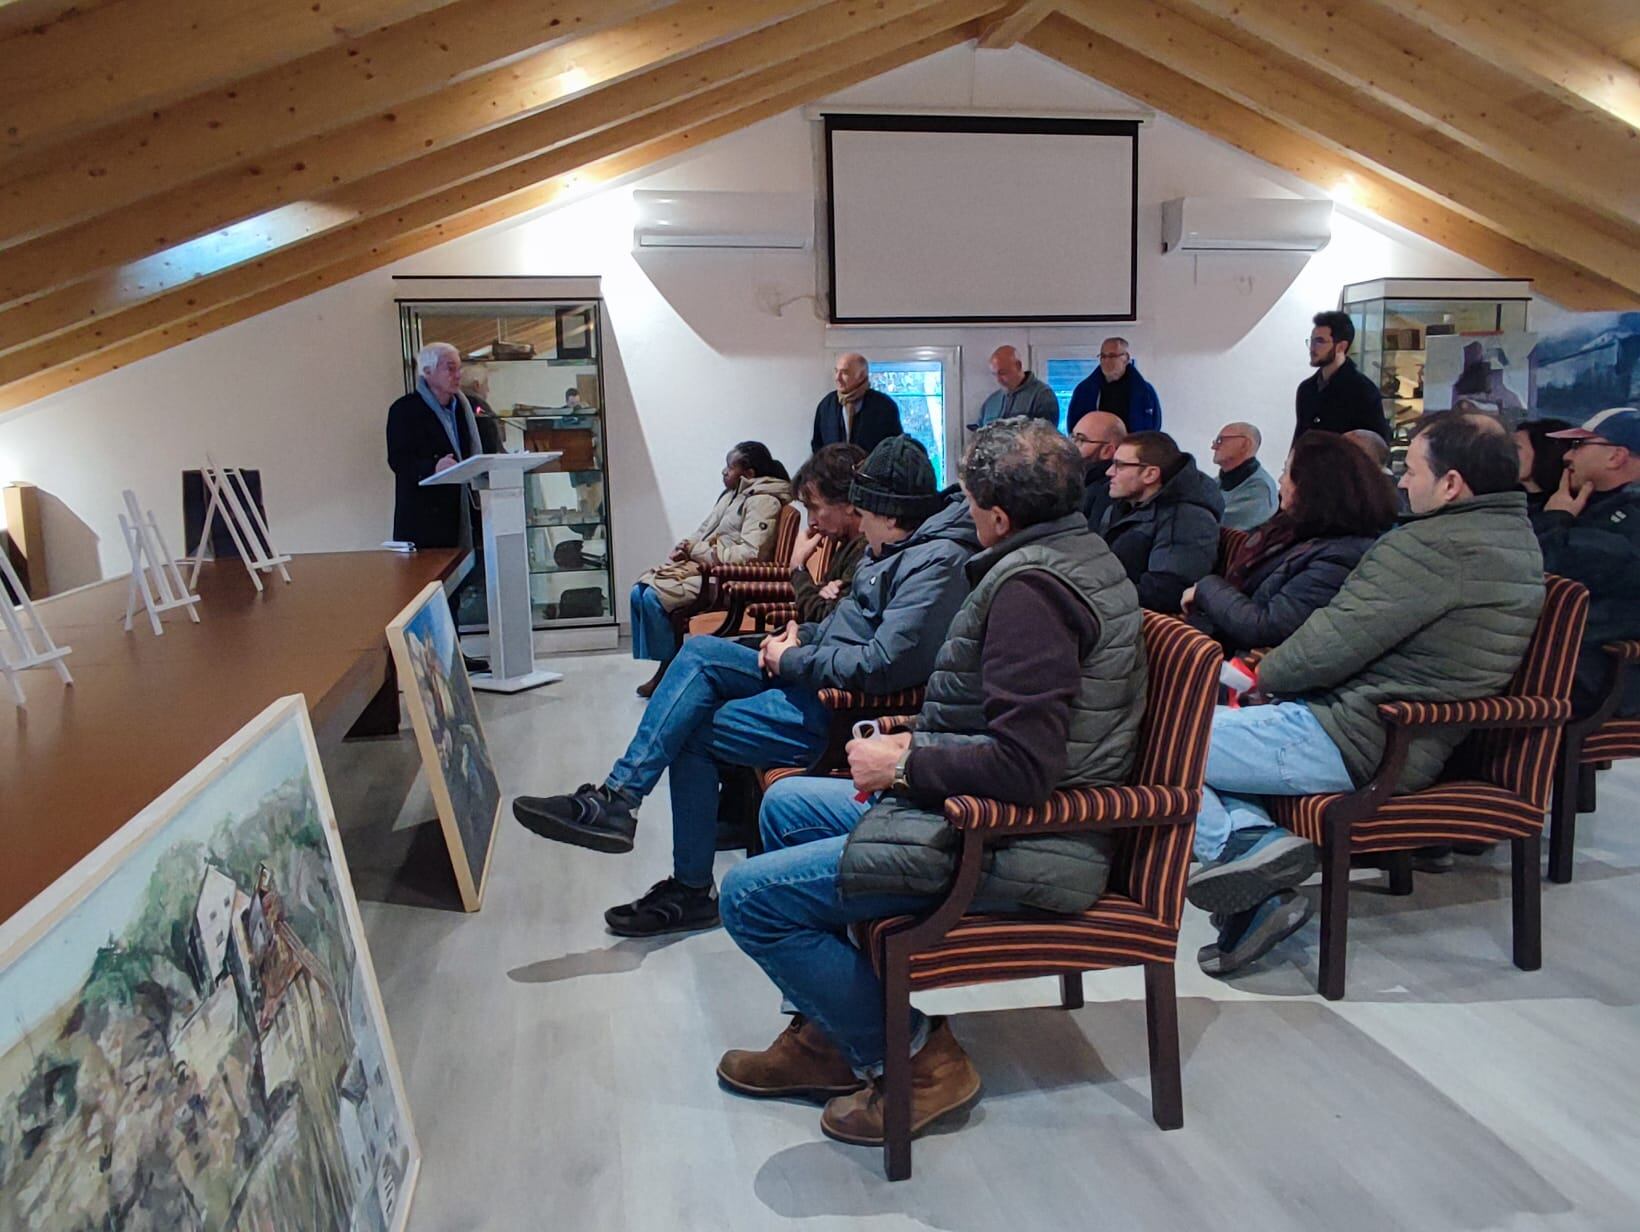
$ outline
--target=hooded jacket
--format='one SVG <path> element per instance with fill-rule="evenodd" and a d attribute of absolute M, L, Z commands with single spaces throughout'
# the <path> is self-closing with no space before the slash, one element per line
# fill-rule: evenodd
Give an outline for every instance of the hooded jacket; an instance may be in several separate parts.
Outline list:
<path fill-rule="evenodd" d="M 1211 572 L 1217 559 L 1219 523 L 1224 501 L 1215 478 L 1204 475 L 1186 453 L 1180 466 L 1148 503 L 1140 505 L 1124 499 L 1113 500 L 1104 514 L 1099 531 L 1136 586 L 1141 607 L 1162 613 L 1178 614 L 1182 592 Z"/>
<path fill-rule="evenodd" d="M 1162 413 L 1159 398 L 1153 386 L 1142 376 L 1136 364 L 1130 361 L 1124 379 L 1131 378 L 1128 410 L 1123 417 L 1129 433 L 1151 430 L 1162 430 Z M 1074 388 L 1067 413 L 1066 431 L 1072 430 L 1084 415 L 1100 409 L 1100 396 L 1107 383 L 1102 370 L 1097 368 Z"/>
<path fill-rule="evenodd" d="M 857 567 L 849 594 L 823 622 L 799 626 L 799 644 L 780 657 L 779 676 L 784 683 L 800 684 L 815 690 L 828 687 L 880 693 L 921 686 L 927 681 L 952 619 L 966 597 L 970 586 L 963 567 L 981 544 L 961 491 L 951 493 L 944 508 L 924 521 L 909 537 L 868 555 Z"/>
<path fill-rule="evenodd" d="M 709 556 L 720 563 L 735 564 L 764 560 L 771 554 L 782 508 L 792 499 L 790 481 L 771 477 L 743 478 L 734 489 L 724 491 L 704 521 L 690 538 L 690 557 L 698 563 L 705 563 Z"/>

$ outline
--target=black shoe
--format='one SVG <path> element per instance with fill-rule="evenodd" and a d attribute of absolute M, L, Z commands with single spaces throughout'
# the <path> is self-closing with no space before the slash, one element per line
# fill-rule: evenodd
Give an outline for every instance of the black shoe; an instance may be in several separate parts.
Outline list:
<path fill-rule="evenodd" d="M 462 657 L 465 669 L 469 674 L 480 673 L 489 673 L 490 667 L 488 659 L 475 657 L 463 653 Z"/>
<path fill-rule="evenodd" d="M 1221 935 L 1216 954 L 1199 957 L 1202 972 L 1211 976 L 1228 975 L 1262 958 L 1278 944 L 1303 926 L 1314 910 L 1310 898 L 1289 890 L 1274 895 L 1252 910 L 1233 918 L 1227 931 Z"/>
<path fill-rule="evenodd" d="M 592 850 L 617 854 L 630 852 L 634 845 L 637 803 L 624 792 L 601 785 L 584 784 L 572 794 L 541 798 L 521 796 L 513 801 L 513 812 L 519 822 L 538 836 Z"/>
<path fill-rule="evenodd" d="M 607 909 L 604 918 L 610 931 L 620 936 L 643 937 L 710 928 L 719 925 L 718 896 L 714 885 L 698 888 L 688 886 L 670 877 L 654 885 L 639 900 Z"/>

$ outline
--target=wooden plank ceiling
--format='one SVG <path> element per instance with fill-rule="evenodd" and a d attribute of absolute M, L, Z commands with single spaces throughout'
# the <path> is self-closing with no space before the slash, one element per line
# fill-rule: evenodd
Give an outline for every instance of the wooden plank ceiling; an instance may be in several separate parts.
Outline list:
<path fill-rule="evenodd" d="M 742 127 L 961 42 L 1028 47 L 1497 271 L 1535 279 L 1542 293 L 1575 310 L 1640 307 L 1640 7 L 1627 0 L 282 0 L 0 0 L 0 302 L 0 412 L 550 201 L 576 187 L 630 173 Z"/>

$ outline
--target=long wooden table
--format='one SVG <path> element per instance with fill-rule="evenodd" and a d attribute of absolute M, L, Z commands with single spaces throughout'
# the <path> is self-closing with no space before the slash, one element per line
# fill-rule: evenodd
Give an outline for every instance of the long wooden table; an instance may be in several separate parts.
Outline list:
<path fill-rule="evenodd" d="M 452 576 L 466 554 L 451 549 L 404 554 L 370 552 L 297 555 L 288 566 L 293 582 L 267 577 L 260 595 L 237 559 L 205 564 L 199 578 L 201 623 L 195 625 L 180 611 L 165 614 L 165 636 L 155 638 L 140 610 L 131 634 L 122 629 L 127 586 L 123 577 L 46 600 L 36 606 L 56 643 L 73 647 L 67 661 L 75 683 L 65 687 L 50 670 L 29 671 L 23 678 L 28 704 L 20 709 L 0 699 L 0 921 L 8 918 L 280 695 L 305 694 L 321 749 L 340 742 L 374 703 L 395 726 L 397 713 L 385 626 L 427 583 Z"/>

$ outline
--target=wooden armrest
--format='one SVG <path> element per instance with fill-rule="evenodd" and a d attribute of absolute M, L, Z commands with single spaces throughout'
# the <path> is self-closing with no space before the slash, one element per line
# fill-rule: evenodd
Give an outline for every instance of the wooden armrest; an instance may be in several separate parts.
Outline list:
<path fill-rule="evenodd" d="M 823 688 L 817 693 L 821 703 L 835 712 L 847 712 L 863 717 L 876 717 L 881 715 L 915 712 L 921 709 L 924 697 L 924 688 L 917 687 L 884 694 L 872 694 L 851 690 Z"/>
<path fill-rule="evenodd" d="M 1378 708 L 1381 717 L 1389 724 L 1419 728 L 1453 726 L 1480 728 L 1504 728 L 1550 726 L 1571 718 L 1572 708 L 1569 700 L 1532 696 L 1496 696 L 1459 702 L 1401 702 L 1381 704 Z"/>
<path fill-rule="evenodd" d="M 1621 663 L 1640 663 L 1640 640 L 1627 640 L 1605 644 L 1602 648 L 1605 653 Z"/>
<path fill-rule="evenodd" d="M 947 821 L 956 830 L 984 832 L 988 837 L 1153 825 L 1185 824 L 1194 820 L 1202 798 L 1199 790 L 1167 785 L 1125 785 L 1102 787 L 1070 788 L 1054 792 L 1041 806 L 1021 806 L 973 796 L 948 797 L 943 810 Z"/>
<path fill-rule="evenodd" d="M 747 605 L 745 613 L 757 625 L 767 631 L 772 628 L 783 627 L 787 622 L 798 619 L 799 614 L 794 603 L 766 602 L 755 602 Z"/>
<path fill-rule="evenodd" d="M 795 592 L 789 581 L 767 580 L 726 580 L 723 584 L 724 593 L 747 603 L 760 602 L 781 602 L 789 604 L 795 600 Z"/>
<path fill-rule="evenodd" d="M 715 565 L 712 569 L 713 575 L 720 581 L 790 581 L 791 567 L 770 561 L 758 561 Z"/>
<path fill-rule="evenodd" d="M 905 715 L 889 715 L 881 716 L 876 719 L 879 729 L 884 734 L 893 734 L 912 730 L 916 716 L 912 714 Z"/>

